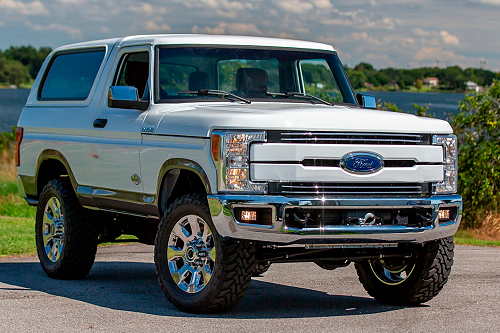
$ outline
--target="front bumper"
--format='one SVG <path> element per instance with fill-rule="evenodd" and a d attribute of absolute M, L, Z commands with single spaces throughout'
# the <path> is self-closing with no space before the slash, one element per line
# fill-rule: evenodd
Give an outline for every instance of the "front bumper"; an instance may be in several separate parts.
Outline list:
<path fill-rule="evenodd" d="M 457 230 L 461 220 L 462 212 L 462 199 L 460 195 L 438 195 L 427 197 L 344 197 L 327 198 L 307 197 L 293 197 L 270 195 L 209 195 L 208 200 L 213 221 L 218 232 L 221 236 L 284 245 L 302 244 L 306 246 L 317 245 L 340 247 L 378 245 L 382 246 L 400 243 L 422 243 L 454 235 Z M 287 228 L 284 222 L 284 209 L 292 207 L 309 207 L 331 209 L 341 208 L 358 209 L 392 209 L 417 207 L 432 208 L 433 214 L 433 220 L 432 225 L 425 227 L 411 227 L 400 225 L 341 225 L 299 229 Z M 234 207 L 272 208 L 273 223 L 269 226 L 240 223 L 234 218 Z M 439 224 L 438 215 L 439 207 L 458 207 L 458 214 L 454 220 Z"/>

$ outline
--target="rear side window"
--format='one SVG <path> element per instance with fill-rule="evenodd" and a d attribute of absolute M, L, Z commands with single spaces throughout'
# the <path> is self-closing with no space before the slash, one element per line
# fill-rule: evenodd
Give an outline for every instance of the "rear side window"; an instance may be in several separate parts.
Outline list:
<path fill-rule="evenodd" d="M 45 77 L 39 95 L 39 99 L 44 100 L 61 100 L 78 101 L 87 99 L 105 54 L 105 49 L 73 53 L 63 53 L 55 56 L 50 65 L 48 72 Z"/>

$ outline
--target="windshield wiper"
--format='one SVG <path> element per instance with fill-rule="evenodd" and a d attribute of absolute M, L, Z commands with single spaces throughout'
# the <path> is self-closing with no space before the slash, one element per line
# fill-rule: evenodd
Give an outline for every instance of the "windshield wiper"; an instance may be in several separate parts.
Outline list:
<path fill-rule="evenodd" d="M 236 99 L 244 102 L 251 105 L 251 101 L 242 97 L 239 96 L 232 93 L 220 90 L 202 89 L 195 91 L 178 91 L 178 94 L 195 94 L 199 96 L 219 96 L 222 98 L 224 98 L 232 100 Z"/>
<path fill-rule="evenodd" d="M 266 92 L 267 95 L 285 97 L 283 98 L 295 97 L 300 98 L 304 98 L 310 100 L 315 100 L 327 105 L 333 106 L 333 104 L 318 97 L 306 93 L 294 92 L 278 93 L 280 92 Z"/>

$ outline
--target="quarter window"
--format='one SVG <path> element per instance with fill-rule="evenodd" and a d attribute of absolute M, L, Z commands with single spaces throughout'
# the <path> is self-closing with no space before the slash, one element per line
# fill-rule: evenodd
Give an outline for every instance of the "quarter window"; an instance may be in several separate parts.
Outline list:
<path fill-rule="evenodd" d="M 96 78 L 97 73 L 102 63 L 105 54 L 105 50 L 97 50 L 95 51 L 89 51 L 74 53 L 63 53 L 55 56 L 46 75 L 39 95 L 39 99 L 44 100 L 59 100 L 78 101 L 87 99 Z"/>

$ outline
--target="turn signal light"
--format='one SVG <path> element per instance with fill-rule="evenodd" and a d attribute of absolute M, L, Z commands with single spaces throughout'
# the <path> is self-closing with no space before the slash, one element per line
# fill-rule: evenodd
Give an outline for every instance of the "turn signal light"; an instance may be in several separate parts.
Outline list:
<path fill-rule="evenodd" d="M 449 220 L 450 218 L 450 210 L 448 209 L 440 209 L 438 212 L 438 218 L 441 220 Z"/>
<path fill-rule="evenodd" d="M 241 220 L 244 221 L 256 221 L 257 219 L 257 213 L 258 212 L 254 211 L 243 210 L 241 213 Z"/>
<path fill-rule="evenodd" d="M 215 162 L 217 162 L 219 159 L 220 147 L 220 135 L 216 134 L 214 134 L 212 135 L 211 148 L 212 156 Z"/>
<path fill-rule="evenodd" d="M 20 166 L 20 147 L 23 137 L 23 128 L 19 127 L 16 130 L 16 135 L 15 154 L 15 164 L 16 166 Z"/>

